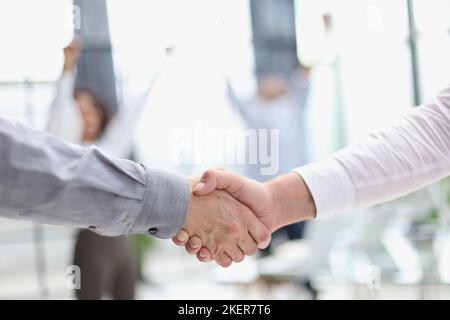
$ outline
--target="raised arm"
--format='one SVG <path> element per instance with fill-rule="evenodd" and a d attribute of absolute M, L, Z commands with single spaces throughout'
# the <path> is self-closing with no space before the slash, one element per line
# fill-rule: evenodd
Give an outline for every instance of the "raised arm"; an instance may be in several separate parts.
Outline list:
<path fill-rule="evenodd" d="M 79 56 L 81 48 L 78 40 L 74 40 L 69 46 L 64 49 L 64 62 L 63 71 L 57 84 L 55 96 L 50 109 L 48 126 L 47 131 L 60 138 L 73 143 L 80 143 L 83 129 L 83 123 L 81 115 L 73 97 L 74 91 L 75 76 L 74 72 L 75 66 Z"/>

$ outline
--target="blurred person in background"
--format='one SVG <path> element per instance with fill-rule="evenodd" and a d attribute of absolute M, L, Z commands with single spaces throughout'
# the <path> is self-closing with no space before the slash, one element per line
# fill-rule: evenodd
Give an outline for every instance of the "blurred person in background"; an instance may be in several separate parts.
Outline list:
<path fill-rule="evenodd" d="M 305 109 L 309 88 L 309 69 L 300 66 L 287 78 L 275 73 L 262 76 L 258 82 L 258 91 L 256 95 L 248 100 L 243 99 L 236 94 L 230 79 L 226 77 L 227 88 L 229 97 L 233 105 L 238 109 L 249 129 L 262 130 L 279 130 L 279 170 L 275 176 L 288 173 L 299 164 L 305 164 L 307 160 L 304 129 L 303 125 Z M 273 235 L 274 240 L 281 238 L 292 240 L 302 238 L 305 222 L 301 222 L 284 227 Z M 247 171 L 249 177 L 260 182 L 265 182 L 275 177 L 274 176 L 261 174 L 262 164 L 259 160 L 257 164 L 248 164 Z M 270 134 L 268 134 L 267 143 L 267 151 L 273 145 Z M 262 251 L 264 254 L 270 254 L 270 247 Z"/>
<path fill-rule="evenodd" d="M 58 82 L 57 92 L 51 108 L 48 128 L 49 132 L 70 142 L 85 145 L 93 144 L 112 156 L 123 158 L 130 158 L 132 151 L 133 128 L 138 119 L 144 104 L 140 103 L 131 108 L 122 108 L 112 119 L 108 115 L 106 106 L 88 88 L 75 88 L 75 69 L 81 50 L 81 43 L 76 38 L 64 51 L 64 63 L 62 75 Z M 135 287 L 137 267 L 135 263 L 136 260 L 129 240 L 126 236 L 106 237 L 97 234 L 89 230 L 82 230 L 78 233 L 74 255 L 74 264 L 80 267 L 83 273 L 81 289 L 76 291 L 77 299 L 101 299 L 106 296 L 116 299 L 133 299 L 135 295 Z"/>

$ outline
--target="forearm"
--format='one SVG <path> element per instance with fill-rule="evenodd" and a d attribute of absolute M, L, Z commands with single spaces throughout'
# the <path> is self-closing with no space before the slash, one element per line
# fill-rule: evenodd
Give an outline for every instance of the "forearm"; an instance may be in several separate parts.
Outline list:
<path fill-rule="evenodd" d="M 324 160 L 300 168 L 296 171 L 302 176 L 311 192 L 317 208 L 317 216 L 349 210 L 359 207 L 372 205 L 397 198 L 446 177 L 450 174 L 450 87 L 439 94 L 434 100 L 429 103 L 411 110 L 397 122 L 386 128 L 372 134 L 367 141 L 344 149 Z"/>
<path fill-rule="evenodd" d="M 279 177 L 265 183 L 272 198 L 270 203 L 273 203 L 273 212 L 277 218 L 276 225 L 277 225 L 276 229 L 297 222 L 314 218 L 316 214 L 316 210 L 314 201 L 308 188 L 301 176 L 294 172 Z"/>
<path fill-rule="evenodd" d="M 75 74 L 73 70 L 69 70 L 67 71 L 63 71 L 63 72 L 58 80 L 57 85 L 57 90 L 55 96 L 55 100 L 62 99 L 60 100 L 65 100 L 69 98 L 73 99 L 73 95 L 75 86 Z"/>
<path fill-rule="evenodd" d="M 66 141 L 74 143 L 79 143 L 81 140 L 83 124 L 81 113 L 73 98 L 75 77 L 72 71 L 68 72 L 64 72 L 58 82 L 55 97 L 50 108 L 48 125 L 47 130 L 52 134 Z"/>
<path fill-rule="evenodd" d="M 187 179 L 177 175 L 146 168 L 134 162 L 111 157 L 104 154 L 97 148 L 88 149 L 65 143 L 49 135 L 32 130 L 19 124 L 0 119 L 0 176 L 0 215 L 11 218 L 32 220 L 52 224 L 57 224 L 85 228 L 90 227 L 97 232 L 108 235 L 114 235 L 138 233 L 148 233 L 165 239 L 176 233 L 183 224 L 189 200 L 189 191 Z"/>

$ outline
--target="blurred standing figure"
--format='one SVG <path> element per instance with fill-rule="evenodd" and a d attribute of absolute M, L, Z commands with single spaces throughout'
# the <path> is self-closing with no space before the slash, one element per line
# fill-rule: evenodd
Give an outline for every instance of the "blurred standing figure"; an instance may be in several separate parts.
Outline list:
<path fill-rule="evenodd" d="M 124 158 L 130 157 L 132 149 L 133 128 L 138 119 L 144 104 L 142 103 L 132 108 L 121 108 L 114 118 L 109 118 L 105 107 L 99 99 L 87 88 L 74 88 L 75 78 L 74 70 L 81 51 L 81 43 L 75 39 L 64 51 L 64 65 L 63 72 L 59 80 L 56 95 L 52 105 L 48 128 L 49 132 L 70 142 L 85 145 L 93 144 L 113 156 Z M 111 237 L 104 237 L 88 230 L 82 230 L 78 234 L 74 255 L 74 264 L 79 266 L 81 270 L 81 289 L 76 291 L 77 299 L 101 299 L 106 296 L 115 299 L 133 299 L 135 294 L 136 271 L 135 258 L 127 236 Z"/>
<path fill-rule="evenodd" d="M 238 107 L 249 129 L 279 130 L 279 171 L 275 176 L 290 172 L 295 167 L 295 163 L 305 164 L 307 160 L 303 124 L 305 106 L 309 88 L 308 69 L 300 66 L 292 74 L 289 79 L 285 79 L 281 76 L 276 74 L 268 74 L 260 78 L 258 85 L 258 94 L 249 100 L 240 99 L 236 94 L 229 79 L 227 79 L 228 94 L 234 106 Z M 277 231 L 279 235 L 287 236 L 289 240 L 302 238 L 304 223 L 297 223 Z M 262 166 L 258 160 L 258 164 L 248 164 L 248 174 L 251 178 L 261 182 L 267 181 L 274 178 L 274 176 L 260 174 Z M 272 134 L 268 133 L 268 151 L 272 145 L 270 139 Z"/>

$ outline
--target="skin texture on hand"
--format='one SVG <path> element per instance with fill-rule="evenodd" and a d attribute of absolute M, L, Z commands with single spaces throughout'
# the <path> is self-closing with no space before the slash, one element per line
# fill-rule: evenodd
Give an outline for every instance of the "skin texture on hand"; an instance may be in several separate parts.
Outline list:
<path fill-rule="evenodd" d="M 192 195 L 190 201 L 187 217 L 185 222 L 182 228 L 191 236 L 195 236 L 202 244 L 208 248 L 209 255 L 219 264 L 224 267 L 228 266 L 234 261 L 238 262 L 243 260 L 245 256 L 255 254 L 258 247 L 261 248 L 267 247 L 270 241 L 270 232 L 263 223 L 256 218 L 252 211 L 225 191 L 216 190 L 205 196 L 200 196 Z"/>
<path fill-rule="evenodd" d="M 217 189 L 226 191 L 235 198 L 249 207 L 252 211 L 269 229 L 272 232 L 283 226 L 300 221 L 314 218 L 315 214 L 315 206 L 311 195 L 306 185 L 301 177 L 296 173 L 291 173 L 272 180 L 263 184 L 236 174 L 219 170 L 208 170 L 202 177 L 200 181 L 194 188 L 194 194 L 199 195 L 207 195 Z M 187 251 L 192 254 L 196 254 L 199 260 L 205 262 L 215 259 L 205 243 L 185 230 L 183 230 L 172 240 L 179 245 L 185 245 Z"/>

